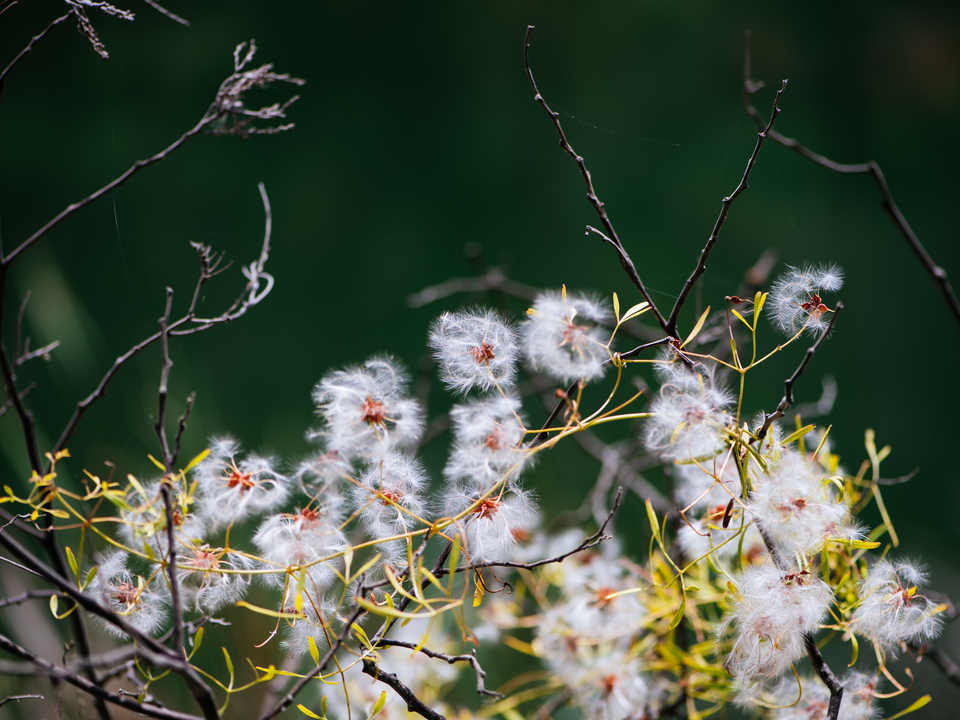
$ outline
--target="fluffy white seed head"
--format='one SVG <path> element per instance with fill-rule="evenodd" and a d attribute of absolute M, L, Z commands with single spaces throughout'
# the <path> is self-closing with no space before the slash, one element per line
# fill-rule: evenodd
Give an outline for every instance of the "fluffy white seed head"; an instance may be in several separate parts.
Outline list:
<path fill-rule="evenodd" d="M 458 483 L 448 490 L 444 503 L 446 516 L 454 517 L 477 503 L 476 507 L 456 524 L 461 537 L 464 551 L 473 562 L 513 559 L 513 552 L 520 539 L 527 536 L 536 519 L 536 505 L 530 493 L 515 487 L 501 494 L 496 493 L 483 499 L 483 488 L 473 483 Z"/>
<path fill-rule="evenodd" d="M 875 562 L 861 583 L 861 604 L 854 613 L 852 620 L 853 631 L 868 638 L 884 648 L 894 657 L 899 653 L 902 643 L 935 638 L 942 630 L 941 608 L 922 594 L 922 587 L 926 580 L 923 567 L 904 560 L 895 561 L 885 558 Z"/>
<path fill-rule="evenodd" d="M 155 557 L 166 557 L 169 548 L 165 505 L 162 497 L 159 479 L 138 486 L 132 486 L 123 499 L 131 509 L 121 508 L 120 513 L 123 523 L 118 526 L 117 532 L 126 546 L 140 550 L 148 545 Z M 174 515 L 174 528 L 175 544 L 179 552 L 184 548 L 192 547 L 202 542 L 208 530 L 208 522 L 197 510 L 198 503 L 184 492 L 182 487 L 175 485 L 171 493 Z"/>
<path fill-rule="evenodd" d="M 260 550 L 261 568 L 275 571 L 260 576 L 268 585 L 282 586 L 286 583 L 300 583 L 311 596 L 317 596 L 329 587 L 336 577 L 333 564 L 323 559 L 342 550 L 345 544 L 345 539 L 339 527 L 343 517 L 337 506 L 313 505 L 295 512 L 275 515 L 265 521 L 253 539 Z M 302 581 L 299 575 L 301 569 L 304 574 Z"/>
<path fill-rule="evenodd" d="M 483 399 L 456 406 L 451 411 L 450 416 L 453 424 L 454 440 L 452 453 L 444 472 L 448 481 L 469 480 L 487 488 L 503 478 L 515 480 L 534 455 L 520 445 L 525 435 L 520 400 L 513 396 L 493 395 Z"/>
<path fill-rule="evenodd" d="M 805 460 L 795 451 L 784 451 L 779 461 L 771 465 L 768 473 L 759 479 L 747 508 L 764 530 L 774 538 L 787 554 L 818 552 L 828 538 L 858 539 L 861 535 L 859 527 L 854 523 L 847 505 L 837 501 L 834 485 L 824 481 L 814 468 L 808 468 Z"/>
<path fill-rule="evenodd" d="M 730 675 L 740 678 L 744 684 L 752 684 L 780 677 L 798 659 L 804 654 L 804 634 L 815 632 L 832 599 L 832 591 L 823 581 L 802 570 L 785 573 L 768 560 L 762 564 L 747 568 L 737 582 L 738 593 L 733 597 L 731 610 L 719 628 L 718 639 L 721 643 L 729 628 L 733 628 L 733 643 L 725 663 Z"/>
<path fill-rule="evenodd" d="M 421 465 L 415 458 L 398 453 L 391 453 L 378 462 L 373 462 L 361 476 L 357 485 L 352 488 L 351 506 L 359 512 L 360 519 L 370 539 L 384 538 L 405 533 L 422 526 L 417 517 L 424 518 L 426 505 L 422 496 L 429 482 Z"/>
<path fill-rule="evenodd" d="M 440 365 L 442 379 L 454 392 L 465 393 L 475 387 L 486 391 L 495 386 L 506 388 L 512 387 L 514 383 L 515 367 L 519 351 L 516 331 L 495 311 L 483 309 L 476 309 L 455 313 L 444 313 L 433 323 L 429 336 L 429 343 Z"/>
<path fill-rule="evenodd" d="M 201 495 L 200 512 L 214 531 L 253 516 L 258 516 L 271 511 L 284 502 L 288 496 L 287 478 L 275 470 L 273 459 L 251 455 L 238 461 L 239 443 L 229 438 L 212 440 L 210 455 L 194 469 L 193 476 L 198 481 Z"/>
<path fill-rule="evenodd" d="M 610 334 L 597 324 L 607 316 L 607 312 L 599 303 L 584 296 L 568 295 L 564 293 L 545 293 L 538 296 L 523 327 L 525 342 L 525 354 L 533 368 L 566 383 L 582 378 L 587 380 L 599 377 L 604 371 L 603 362 L 609 358 L 609 352 L 605 346 Z"/>
<path fill-rule="evenodd" d="M 727 410 L 733 398 L 716 380 L 711 369 L 699 364 L 689 368 L 676 361 L 657 365 L 663 380 L 659 394 L 650 407 L 651 416 L 647 421 L 644 440 L 648 449 L 674 461 L 702 463 L 719 455 L 728 446 L 722 430 L 734 421 Z"/>
<path fill-rule="evenodd" d="M 97 574 L 84 591 L 121 616 L 136 629 L 151 635 L 155 634 L 165 625 L 170 597 L 164 578 L 159 575 L 147 586 L 143 577 L 134 575 L 127 567 L 128 555 L 122 551 L 111 551 L 102 555 L 96 564 L 98 568 Z M 127 634 L 111 623 L 94 615 L 105 630 L 116 637 L 125 638 Z"/>
<path fill-rule="evenodd" d="M 198 612 L 212 613 L 228 604 L 233 604 L 243 598 L 249 586 L 251 575 L 231 572 L 254 569 L 254 561 L 243 555 L 203 545 L 185 550 L 183 556 L 178 555 L 177 562 L 179 566 L 186 566 L 190 569 L 179 569 L 178 574 L 182 598 L 185 607 Z"/>
<path fill-rule="evenodd" d="M 676 465 L 673 470 L 676 497 L 681 507 L 699 510 L 710 506 L 725 505 L 733 498 L 742 498 L 742 486 L 739 472 L 731 453 L 725 453 L 720 456 L 697 463 Z"/>
<path fill-rule="evenodd" d="M 796 678 L 791 675 L 781 680 L 773 690 L 767 702 L 780 708 L 771 711 L 771 720 L 820 720 L 828 716 L 830 691 L 818 677 L 801 676 L 799 689 Z M 879 714 L 875 696 L 878 684 L 878 677 L 860 672 L 852 672 L 839 680 L 843 688 L 843 693 L 838 720 L 874 720 Z"/>
<path fill-rule="evenodd" d="M 765 306 L 774 325 L 788 336 L 793 336 L 805 328 L 813 332 L 825 330 L 829 324 L 830 309 L 824 304 L 821 293 L 838 291 L 843 284 L 843 273 L 837 265 L 820 265 L 797 268 L 789 267 L 787 272 L 779 276 L 772 287 Z"/>
<path fill-rule="evenodd" d="M 407 379 L 396 360 L 386 357 L 369 359 L 362 367 L 333 372 L 322 379 L 315 388 L 313 397 L 326 424 L 320 432 L 326 439 L 329 449 L 337 452 L 345 459 L 377 459 L 390 450 L 404 447 L 416 441 L 422 429 L 422 412 L 416 400 L 406 397 Z"/>

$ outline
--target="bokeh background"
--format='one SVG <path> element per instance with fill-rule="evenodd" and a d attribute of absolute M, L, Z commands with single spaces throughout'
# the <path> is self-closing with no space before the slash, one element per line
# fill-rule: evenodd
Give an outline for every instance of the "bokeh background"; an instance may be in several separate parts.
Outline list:
<path fill-rule="evenodd" d="M 274 210 L 271 296 L 239 322 L 173 344 L 172 414 L 194 390 L 198 392 L 183 454 L 197 454 L 209 435 L 231 433 L 247 447 L 295 460 L 308 450 L 303 434 L 315 422 L 309 390 L 325 372 L 385 351 L 418 368 L 430 319 L 464 300 L 462 295 L 412 310 L 406 299 L 426 286 L 476 272 L 464 248 L 531 286 L 617 291 L 625 305 L 637 300 L 611 249 L 583 236 L 583 225 L 597 222 L 573 163 L 557 149 L 555 133 L 526 83 L 521 54 L 524 29 L 535 24 L 531 55 L 540 89 L 561 116 L 569 139 L 592 171 L 597 190 L 655 299 L 669 308 L 716 220 L 721 198 L 735 188 L 757 136 L 740 103 L 745 29 L 753 31 L 753 76 L 768 83 L 753 99 L 765 117 L 780 79 L 790 78 L 777 130 L 840 162 L 878 160 L 905 215 L 934 258 L 960 283 L 956 211 L 960 149 L 952 139 L 960 122 L 960 6 L 949 2 L 741 3 L 675 2 L 316 3 L 218 2 L 168 4 L 193 23 L 185 29 L 138 2 L 135 23 L 90 13 L 112 57 L 105 64 L 70 24 L 54 29 L 8 78 L 0 103 L 0 232 L 7 252 L 66 206 L 173 141 L 200 118 L 231 66 L 234 45 L 256 37 L 260 61 L 309 81 L 299 90 L 280 87 L 262 94 L 263 104 L 302 95 L 290 111 L 291 133 L 248 139 L 200 137 L 51 232 L 12 268 L 5 313 L 9 329 L 23 292 L 32 291 L 25 326 L 35 346 L 60 339 L 52 360 L 23 368 L 42 448 L 53 444 L 77 400 L 90 393 L 115 357 L 155 330 L 167 284 L 176 290 L 174 313 L 187 303 L 198 269 L 189 240 L 211 244 L 236 264 L 206 288 L 201 313 L 219 313 L 244 286 L 238 266 L 256 259 L 264 225 L 256 183 L 265 182 Z M 835 376 L 840 391 L 831 416 L 833 445 L 854 472 L 863 459 L 863 429 L 874 427 L 879 444 L 894 446 L 883 473 L 891 478 L 921 468 L 913 481 L 884 491 L 905 551 L 930 565 L 934 587 L 960 598 L 960 485 L 956 476 L 959 330 L 935 287 L 879 206 L 879 194 L 867 176 L 837 176 L 772 143 L 765 145 L 747 191 L 734 205 L 696 299 L 717 309 L 761 254 L 772 249 L 780 263 L 836 262 L 846 270 L 845 314 L 797 388 L 801 403 L 818 399 L 824 373 Z M 160 352 L 152 347 L 128 366 L 74 436 L 66 478 L 88 470 L 150 476 Z M 574 449 L 558 451 L 530 479 L 547 514 L 577 507 L 596 475 L 591 461 Z M 24 0 L 0 17 L 0 65 L 65 8 L 55 1 Z M 751 410 L 774 407 L 803 349 L 795 346 L 757 375 L 745 402 Z M 955 718 L 960 693 L 923 664 L 908 700 L 889 701 L 889 714 L 927 691 L 935 695 L 922 717 Z M 43 608 L 26 608 L 0 616 L 0 623 L 33 649 L 59 654 Z M 18 423 L 12 413 L 0 419 L 0 469 L 4 483 L 21 487 L 29 473 Z M 640 556 L 641 501 L 633 498 L 620 518 L 627 552 Z M 23 705 L 2 712 L 47 718 L 53 705 Z M 0 577 L 8 594 L 30 582 L 4 568 Z M 960 630 L 949 627 L 941 643 L 960 657 Z M 433 471 L 443 466 L 442 441 L 426 450 Z M 493 670 L 494 686 L 517 667 L 507 662 Z M 445 401 L 437 391 L 430 396 L 430 413 L 442 412 Z"/>

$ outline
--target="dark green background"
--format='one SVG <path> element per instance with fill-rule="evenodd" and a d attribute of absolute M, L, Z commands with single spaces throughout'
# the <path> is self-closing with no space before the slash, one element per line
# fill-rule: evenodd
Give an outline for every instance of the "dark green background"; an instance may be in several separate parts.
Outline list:
<path fill-rule="evenodd" d="M 556 149 L 555 135 L 524 78 L 521 55 L 524 28 L 535 23 L 532 57 L 541 91 L 562 115 L 570 142 L 586 158 L 601 198 L 653 295 L 669 309 L 716 219 L 722 197 L 734 189 L 755 141 L 755 128 L 740 106 L 744 28 L 753 30 L 754 76 L 769 83 L 754 101 L 766 117 L 779 79 L 791 79 L 776 128 L 839 162 L 879 161 L 902 210 L 934 258 L 960 282 L 956 210 L 960 153 L 954 138 L 960 116 L 960 9 L 953 3 L 866 2 L 787 4 L 678 2 L 440 4 L 207 2 L 170 4 L 194 24 L 184 29 L 139 3 L 134 24 L 91 13 L 112 58 L 104 64 L 70 24 L 53 30 L 11 75 L 0 99 L 0 230 L 7 252 L 63 208 L 168 144 L 199 119 L 231 65 L 235 43 L 256 37 L 260 61 L 308 80 L 290 114 L 294 132 L 244 141 L 201 137 L 53 231 L 13 267 L 6 312 L 11 323 L 21 293 L 32 290 L 26 325 L 35 345 L 61 339 L 52 361 L 25 367 L 20 378 L 39 383 L 30 398 L 43 448 L 55 441 L 76 400 L 90 392 L 115 357 L 155 330 L 167 284 L 176 289 L 175 311 L 185 307 L 197 270 L 189 240 L 210 243 L 238 264 L 207 287 L 202 313 L 218 313 L 244 285 L 238 266 L 257 256 L 264 223 L 256 185 L 265 181 L 274 210 L 273 294 L 240 322 L 173 345 L 172 410 L 198 391 L 184 453 L 196 454 L 209 434 L 231 432 L 247 446 L 295 459 L 307 450 L 303 434 L 313 421 L 309 390 L 325 371 L 385 351 L 416 365 L 431 317 L 460 300 L 409 310 L 405 298 L 425 286 L 472 272 L 462 248 L 478 242 L 490 263 L 510 262 L 513 278 L 532 285 L 617 291 L 625 305 L 637 300 L 610 248 L 583 237 L 582 227 L 597 221 L 572 162 Z M 848 470 L 860 466 L 864 428 L 894 447 L 883 474 L 897 477 L 920 465 L 918 478 L 884 493 L 906 552 L 931 564 L 934 586 L 960 597 L 957 470 L 958 330 L 938 292 L 881 209 L 870 178 L 836 176 L 771 143 L 764 148 L 747 192 L 735 204 L 702 283 L 702 302 L 718 307 L 761 253 L 771 247 L 783 263 L 833 261 L 846 268 L 845 314 L 797 388 L 800 402 L 819 397 L 819 376 L 830 371 L 840 383 L 832 436 Z M 68 476 L 112 460 L 121 472 L 149 476 L 160 355 L 153 348 L 126 369 L 72 440 Z M 562 463 L 545 462 L 531 480 L 548 512 L 576 507 L 596 471 L 574 451 L 559 452 Z M 0 65 L 5 63 L 64 6 L 26 0 L 0 17 Z M 773 407 L 802 352 L 795 346 L 749 385 L 747 408 Z M 17 422 L 11 413 L 0 420 L 3 483 L 21 484 L 28 471 Z M 928 690 L 936 696 L 923 717 L 954 717 L 960 694 L 921 668 L 911 701 Z M 960 656 L 959 631 L 949 628 L 942 644 Z M 435 471 L 443 461 L 442 446 L 426 454 Z M 264 103 L 286 98 L 288 89 L 263 93 Z M 431 412 L 444 408 L 435 392 Z"/>

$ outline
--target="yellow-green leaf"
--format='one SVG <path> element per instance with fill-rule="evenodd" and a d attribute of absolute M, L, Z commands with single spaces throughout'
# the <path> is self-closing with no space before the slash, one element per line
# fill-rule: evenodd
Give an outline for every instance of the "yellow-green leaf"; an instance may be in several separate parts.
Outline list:
<path fill-rule="evenodd" d="M 686 595 L 682 595 L 681 603 L 677 610 L 668 627 L 671 630 L 677 627 L 681 621 L 685 613 L 686 601 Z"/>
<path fill-rule="evenodd" d="M 767 299 L 768 293 L 762 293 L 758 291 L 755 295 L 754 302 L 754 311 L 755 323 L 760 314 L 760 313 Z"/>
<path fill-rule="evenodd" d="M 52 615 L 56 618 L 58 618 L 57 612 L 58 608 L 58 595 L 52 595 L 49 601 L 49 605 Z"/>
<path fill-rule="evenodd" d="M 184 473 L 188 472 L 205 459 L 210 453 L 210 449 L 205 449 L 199 454 L 191 460 L 186 467 L 181 471 Z"/>
<path fill-rule="evenodd" d="M 321 701 L 320 705 L 321 709 L 321 714 L 326 718 L 327 710 L 327 700 L 325 695 L 321 697 Z"/>
<path fill-rule="evenodd" d="M 150 454 L 148 453 L 148 457 L 161 471 L 166 472 L 166 467 Z"/>
<path fill-rule="evenodd" d="M 311 657 L 316 665 L 319 665 L 319 660 L 320 658 L 318 649 L 315 640 L 313 636 L 308 636 L 308 642 L 309 652 Z"/>
<path fill-rule="evenodd" d="M 754 327 L 749 323 L 746 320 L 735 308 L 732 308 L 731 311 L 737 318 L 741 320 L 746 327 L 752 331 Z"/>
<path fill-rule="evenodd" d="M 931 695 L 928 694 L 920 698 L 907 708 L 900 712 L 889 718 L 889 720 L 896 720 L 905 715 L 913 712 L 927 705 L 932 699 Z"/>
<path fill-rule="evenodd" d="M 456 574 L 454 570 L 458 565 L 459 560 L 461 536 L 458 533 L 454 538 L 451 549 L 448 566 L 451 570 L 449 580 L 447 594 L 452 595 L 455 578 Z"/>
<path fill-rule="evenodd" d="M 701 330 L 710 310 L 709 305 L 700 317 L 693 330 L 681 346 L 681 348 L 685 346 L 693 340 L 698 335 Z"/>
<path fill-rule="evenodd" d="M 386 703 L 386 693 L 384 690 L 374 707 L 371 716 L 371 718 L 377 715 L 384 707 Z"/>
<path fill-rule="evenodd" d="M 816 427 L 813 423 L 797 430 L 781 442 L 785 445 L 795 441 L 812 431 Z"/>
<path fill-rule="evenodd" d="M 232 680 L 234 673 L 234 667 L 230 656 L 226 648 L 222 646 L 222 650 L 225 660 L 232 682 Z"/>
<path fill-rule="evenodd" d="M 352 624 L 352 628 L 357 635 L 360 639 L 362 644 L 368 649 L 372 649 L 372 644 L 368 637 L 363 628 L 356 623 Z"/>
<path fill-rule="evenodd" d="M 646 302 L 642 302 L 633 306 L 628 310 L 626 312 L 622 318 L 620 318 L 620 323 L 626 322 L 628 320 L 638 316 L 649 310 L 649 304 Z"/>
<path fill-rule="evenodd" d="M 654 537 L 659 546 L 663 549 L 663 544 L 659 530 L 659 524 L 656 513 L 652 506 L 650 499 L 649 498 L 645 500 L 645 504 L 649 521 L 653 532 Z"/>
<path fill-rule="evenodd" d="M 72 571 L 79 582 L 79 570 L 77 561 L 75 556 L 72 550 L 69 546 L 66 546 L 65 549 L 69 566 Z"/>
<path fill-rule="evenodd" d="M 236 606 L 242 607 L 262 615 L 265 615 L 270 617 L 286 619 L 298 619 L 304 616 L 294 613 L 289 613 L 281 612 L 253 605 L 245 601 L 238 601 Z"/>
<path fill-rule="evenodd" d="M 199 649 L 202 643 L 203 638 L 204 634 L 204 629 L 201 625 L 200 629 L 199 627 L 192 640 L 192 649 L 188 657 L 189 660 Z"/>
<path fill-rule="evenodd" d="M 855 634 L 851 632 L 850 637 L 852 648 L 852 657 L 851 661 L 848 665 L 848 667 L 853 667 L 857 660 L 859 651 L 858 641 Z"/>
<path fill-rule="evenodd" d="M 319 715 L 318 715 L 307 708 L 302 704 L 298 704 L 297 707 L 303 714 L 311 718 L 318 720 L 325 720 Z"/>
<path fill-rule="evenodd" d="M 98 566 L 94 565 L 90 569 L 87 573 L 84 583 L 85 588 L 94 578 L 98 572 Z"/>
<path fill-rule="evenodd" d="M 616 292 L 613 292 L 613 305 L 615 313 L 615 317 L 619 320 L 620 314 L 620 309 L 619 300 Z"/>

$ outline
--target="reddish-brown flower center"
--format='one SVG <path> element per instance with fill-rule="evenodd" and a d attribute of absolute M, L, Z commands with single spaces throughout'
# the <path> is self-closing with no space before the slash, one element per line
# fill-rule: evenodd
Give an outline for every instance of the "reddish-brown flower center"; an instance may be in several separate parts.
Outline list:
<path fill-rule="evenodd" d="M 384 425 L 386 421 L 386 412 L 382 402 L 374 399 L 369 396 L 364 402 L 361 407 L 363 414 L 363 421 L 371 424 Z"/>
<path fill-rule="evenodd" d="M 239 487 L 241 495 L 248 490 L 255 487 L 255 483 L 252 478 L 251 473 L 241 473 L 235 466 L 231 471 L 230 475 L 224 478 L 229 488 L 234 488 Z"/>
<path fill-rule="evenodd" d="M 397 490 L 383 490 L 381 493 L 384 505 L 389 505 L 398 503 L 402 498 L 403 496 L 401 492 Z"/>
<path fill-rule="evenodd" d="M 482 499 L 475 511 L 478 518 L 484 518 L 491 519 L 498 512 L 501 502 L 498 498 L 490 498 Z"/>
<path fill-rule="evenodd" d="M 219 560 L 216 554 L 208 549 L 204 548 L 199 548 L 194 550 L 195 556 L 190 563 L 194 567 L 204 570 L 215 570 L 219 569 Z"/>
<path fill-rule="evenodd" d="M 611 604 L 614 598 L 610 597 L 617 592 L 614 588 L 607 586 L 603 586 L 596 591 L 597 603 L 597 607 L 602 608 Z"/>
<path fill-rule="evenodd" d="M 127 605 L 135 605 L 138 601 L 138 590 L 132 585 L 126 582 L 122 582 L 117 586 L 115 591 L 112 596 L 114 598 L 120 603 Z"/>
<path fill-rule="evenodd" d="M 480 346 L 473 348 L 471 351 L 477 363 L 485 363 L 495 358 L 494 347 L 490 345 L 485 341 L 482 341 Z"/>

